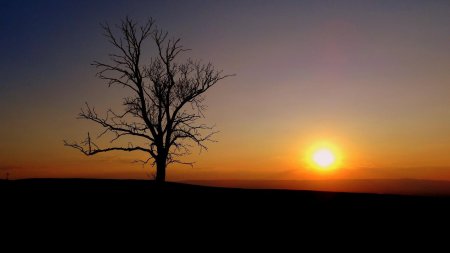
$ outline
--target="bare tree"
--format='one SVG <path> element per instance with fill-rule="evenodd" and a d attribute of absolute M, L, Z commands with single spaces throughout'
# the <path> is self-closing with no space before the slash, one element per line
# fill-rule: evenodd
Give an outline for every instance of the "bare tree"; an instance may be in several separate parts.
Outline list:
<path fill-rule="evenodd" d="M 94 61 L 93 65 L 98 69 L 97 76 L 108 83 L 108 87 L 119 85 L 129 90 L 132 95 L 123 98 L 123 109 L 120 113 L 109 109 L 104 116 L 99 115 L 87 102 L 85 108 L 80 111 L 79 118 L 92 121 L 100 125 L 104 129 L 97 137 L 111 136 L 110 143 L 114 146 L 106 147 L 100 147 L 91 138 L 89 132 L 86 139 L 80 143 L 63 141 L 65 145 L 79 150 L 89 156 L 108 151 L 140 151 L 148 154 L 148 159 L 142 161 L 145 165 L 150 161 L 152 166 L 156 165 L 156 181 L 165 182 L 167 164 L 174 163 L 193 164 L 180 160 L 182 156 L 189 154 L 193 143 L 198 145 L 200 149 L 207 149 L 205 142 L 211 141 L 211 136 L 215 133 L 211 126 L 199 123 L 199 119 L 204 117 L 203 112 L 205 108 L 203 94 L 218 82 L 228 76 L 215 69 L 211 63 L 206 64 L 189 58 L 181 63 L 177 62 L 179 55 L 188 50 L 180 44 L 180 39 L 170 39 L 167 32 L 156 28 L 152 19 L 143 25 L 139 25 L 133 20 L 127 17 L 113 29 L 107 24 L 102 26 L 106 38 L 117 49 L 116 53 L 110 54 L 110 63 Z M 142 64 L 143 46 L 146 41 L 152 41 L 156 49 L 154 56 L 150 58 L 147 64 Z M 116 145 L 116 141 L 125 137 L 137 137 L 144 141 L 145 145 L 136 145 L 129 141 L 127 146 Z"/>

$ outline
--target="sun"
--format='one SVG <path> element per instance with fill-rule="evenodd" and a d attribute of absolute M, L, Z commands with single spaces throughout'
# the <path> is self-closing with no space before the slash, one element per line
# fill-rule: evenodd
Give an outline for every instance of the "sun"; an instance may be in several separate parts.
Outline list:
<path fill-rule="evenodd" d="M 315 151 L 312 156 L 312 159 L 315 164 L 321 168 L 329 168 L 336 160 L 336 158 L 332 151 L 326 148 L 322 148 L 320 149 Z"/>
<path fill-rule="evenodd" d="M 330 172 L 334 171 L 342 166 L 342 162 L 343 158 L 342 154 L 341 149 L 334 144 L 329 142 L 320 141 L 322 142 L 317 142 L 309 147 L 306 151 L 304 158 L 307 167 L 320 172 Z"/>

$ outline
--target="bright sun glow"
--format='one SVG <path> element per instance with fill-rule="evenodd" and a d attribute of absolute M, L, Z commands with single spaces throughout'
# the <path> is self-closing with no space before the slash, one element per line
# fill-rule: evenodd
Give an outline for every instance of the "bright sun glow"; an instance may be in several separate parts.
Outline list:
<path fill-rule="evenodd" d="M 316 163 L 319 167 L 323 168 L 327 168 L 331 166 L 335 161 L 336 160 L 335 156 L 329 149 L 323 148 L 314 152 L 312 158 L 315 164 Z"/>
<path fill-rule="evenodd" d="M 321 141 L 323 142 L 318 142 L 312 145 L 306 150 L 305 159 L 307 167 L 321 172 L 330 172 L 334 171 L 342 166 L 342 153 L 339 148 L 335 145 L 329 142 L 325 142 Z"/>

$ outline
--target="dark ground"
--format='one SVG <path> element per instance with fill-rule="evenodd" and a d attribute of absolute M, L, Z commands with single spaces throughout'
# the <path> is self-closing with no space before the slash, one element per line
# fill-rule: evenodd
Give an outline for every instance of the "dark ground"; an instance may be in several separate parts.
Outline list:
<path fill-rule="evenodd" d="M 202 186 L 169 182 L 162 184 L 146 180 L 112 180 L 90 179 L 27 179 L 23 180 L 0 181 L 0 193 L 3 203 L 9 203 L 12 208 L 21 206 L 46 208 L 72 206 L 76 208 L 106 208 L 110 205 L 115 205 L 119 208 L 127 209 L 128 205 L 155 211 L 167 208 L 171 210 L 175 208 L 181 211 L 212 209 L 234 211 L 259 210 L 263 212 L 270 210 L 274 211 L 281 210 L 288 212 L 358 210 L 364 212 L 379 210 L 439 211 L 450 210 L 450 197 L 416 196 L 410 196 L 386 194 L 376 194 L 287 190 L 255 189 L 244 189 Z"/>
<path fill-rule="evenodd" d="M 156 243 L 159 239 L 169 239 L 176 238 L 186 243 L 205 246 L 204 241 L 208 240 L 225 245 L 240 243 L 263 246 L 274 238 L 288 240 L 296 246 L 299 239 L 303 243 L 307 242 L 307 238 L 330 238 L 341 237 L 347 240 L 349 234 L 385 243 L 387 239 L 398 240 L 398 236 L 413 234 L 427 234 L 447 230 L 450 213 L 450 197 L 432 197 L 310 191 L 218 188 L 177 183 L 158 184 L 152 181 L 134 180 L 52 179 L 31 179 L 29 180 L 0 181 L 0 192 L 1 204 L 0 213 L 2 233 L 10 238 L 39 238 L 40 243 L 44 237 L 52 245 L 57 237 L 66 245 L 82 245 L 89 243 L 113 245 L 131 237 L 138 244 Z M 179 241 L 164 246 L 185 246 Z M 367 233 L 375 234 L 375 237 L 368 237 Z M 447 234 L 439 232 L 443 237 Z"/>

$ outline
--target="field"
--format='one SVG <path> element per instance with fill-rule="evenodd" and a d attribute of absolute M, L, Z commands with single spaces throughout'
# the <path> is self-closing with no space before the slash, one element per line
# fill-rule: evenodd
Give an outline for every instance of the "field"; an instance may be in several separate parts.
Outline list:
<path fill-rule="evenodd" d="M 163 239 L 175 238 L 193 243 L 197 240 L 210 240 L 225 243 L 234 238 L 233 242 L 240 240 L 248 245 L 253 243 L 262 244 L 257 238 L 261 236 L 267 238 L 295 238 L 301 235 L 324 238 L 339 237 L 344 239 L 347 232 L 364 237 L 366 233 L 376 234 L 382 230 L 384 239 L 389 234 L 392 239 L 407 233 L 417 233 L 426 234 L 436 228 L 445 226 L 450 208 L 450 198 L 445 196 L 424 196 L 331 192 L 295 190 L 247 189 L 202 186 L 180 183 L 170 183 L 158 184 L 152 181 L 136 180 L 57 179 L 56 179 L 32 179 L 28 180 L 0 181 L 0 185 L 2 228 L 8 232 L 6 238 L 21 238 L 46 240 L 57 237 L 65 245 L 107 244 L 111 246 L 111 237 L 119 242 L 131 237 L 131 241 L 141 238 L 146 241 L 151 234 Z"/>
<path fill-rule="evenodd" d="M 381 210 L 443 210 L 450 207 L 450 199 L 449 195 L 424 196 L 389 194 L 359 193 L 277 189 L 250 189 L 203 186 L 184 183 L 177 183 L 169 182 L 161 184 L 146 180 L 115 180 L 93 179 L 28 179 L 25 180 L 0 181 L 0 188 L 3 202 L 15 204 L 11 206 L 30 205 L 36 205 L 44 208 L 48 206 L 66 206 L 81 207 L 85 206 L 103 208 L 109 205 L 120 205 L 117 207 L 126 209 L 127 205 L 135 206 L 152 211 L 166 208 L 193 210 L 212 209 L 233 211 L 236 207 L 242 210 L 285 210 L 291 212 L 302 212 L 310 210 L 360 210 L 364 211 Z"/>

